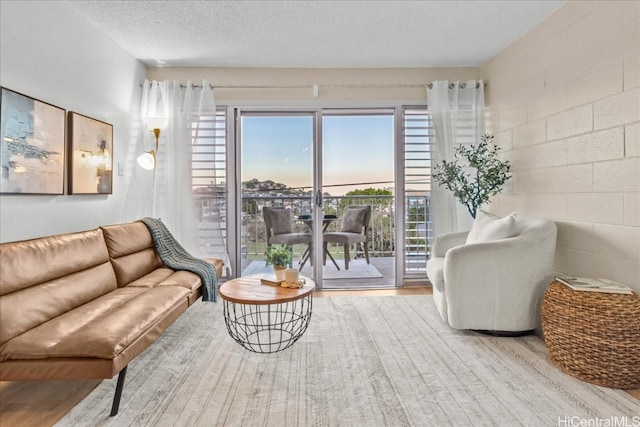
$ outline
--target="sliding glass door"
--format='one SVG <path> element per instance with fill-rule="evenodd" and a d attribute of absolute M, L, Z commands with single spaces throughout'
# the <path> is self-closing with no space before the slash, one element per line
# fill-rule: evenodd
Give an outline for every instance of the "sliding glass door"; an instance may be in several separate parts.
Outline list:
<path fill-rule="evenodd" d="M 273 273 L 273 268 L 265 262 L 265 252 L 269 246 L 292 245 L 291 266 L 300 269 L 307 276 L 312 277 L 312 235 L 311 230 L 313 206 L 313 153 L 315 134 L 315 112 L 287 112 L 241 111 L 239 115 L 240 165 L 240 247 L 241 275 Z"/>
<path fill-rule="evenodd" d="M 326 261 L 323 270 L 323 288 L 328 289 L 396 287 L 395 261 L 395 242 L 394 113 L 393 109 L 355 110 L 342 110 L 332 109 L 322 111 L 322 185 L 324 214 L 323 257 Z"/>
<path fill-rule="evenodd" d="M 263 208 L 289 208 L 292 220 L 291 231 L 312 236 L 293 245 L 293 265 L 303 268 L 303 273 L 319 280 L 319 284 L 328 289 L 401 286 L 409 282 L 426 280 L 426 262 L 433 232 L 430 210 L 432 123 L 426 107 L 408 106 L 389 109 L 317 109 L 286 111 L 266 110 L 246 110 L 229 107 L 220 108 L 215 116 L 202 118 L 193 124 L 193 187 L 199 215 L 200 250 L 202 255 L 223 258 L 229 252 L 228 274 L 236 276 L 271 270 L 265 264 L 264 253 L 268 244 Z M 337 237 L 326 234 L 340 232 L 345 220 L 345 208 L 354 205 L 372 207 L 365 242 L 348 243 L 349 270 L 344 245 Z M 310 266 L 324 266 L 314 272 Z"/>
<path fill-rule="evenodd" d="M 302 274 L 314 278 L 323 289 L 375 288 L 396 286 L 395 257 L 396 243 L 395 194 L 394 109 L 356 110 L 325 109 L 305 111 L 274 111 L 240 110 L 237 116 L 238 126 L 240 182 L 240 247 L 241 275 L 270 274 L 273 267 L 266 265 L 264 253 L 272 245 L 291 244 L 293 249 L 292 267 L 300 268 Z M 274 225 L 273 211 L 284 211 L 289 223 Z"/>

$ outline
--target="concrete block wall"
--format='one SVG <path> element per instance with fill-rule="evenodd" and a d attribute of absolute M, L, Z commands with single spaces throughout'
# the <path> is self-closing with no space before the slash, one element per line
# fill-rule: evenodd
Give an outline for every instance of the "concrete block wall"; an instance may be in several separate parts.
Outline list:
<path fill-rule="evenodd" d="M 559 228 L 555 266 L 556 271 L 569 274 L 609 278 L 626 284 L 640 291 L 640 1 L 570 1 L 535 28 L 482 67 L 481 74 L 486 82 L 487 130 L 496 136 L 495 141 L 502 149 L 502 155 L 511 162 L 513 175 L 504 192 L 493 199 L 490 208 L 494 213 L 505 214 L 515 211 L 527 216 L 541 216 L 553 219 Z"/>

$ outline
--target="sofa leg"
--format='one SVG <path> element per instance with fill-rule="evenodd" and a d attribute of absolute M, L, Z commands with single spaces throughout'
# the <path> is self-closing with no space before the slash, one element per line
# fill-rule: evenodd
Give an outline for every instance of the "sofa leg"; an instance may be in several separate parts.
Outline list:
<path fill-rule="evenodd" d="M 120 371 L 118 378 L 110 415 L 112 417 L 118 414 L 120 402 L 124 385 L 125 378 L 127 369 L 127 366 Z"/>

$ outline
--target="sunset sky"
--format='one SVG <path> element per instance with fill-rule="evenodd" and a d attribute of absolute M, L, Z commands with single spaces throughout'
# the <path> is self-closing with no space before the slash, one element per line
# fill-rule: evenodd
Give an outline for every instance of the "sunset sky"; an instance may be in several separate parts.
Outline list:
<path fill-rule="evenodd" d="M 393 153 L 393 117 L 389 116 L 323 116 L 323 161 L 324 191 L 334 195 L 341 195 L 356 188 L 384 188 L 392 185 L 394 160 Z M 254 178 L 263 181 L 268 179 L 286 184 L 292 187 L 311 187 L 312 182 L 313 120 L 311 115 L 304 116 L 243 116 L 242 121 L 242 181 Z M 389 182 L 380 184 L 367 184 L 381 181 Z M 357 184 L 334 187 L 338 184 Z"/>

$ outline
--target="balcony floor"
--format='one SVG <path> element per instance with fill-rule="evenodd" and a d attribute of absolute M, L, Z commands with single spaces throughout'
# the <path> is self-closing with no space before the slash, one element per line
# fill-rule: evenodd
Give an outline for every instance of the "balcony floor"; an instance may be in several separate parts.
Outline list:
<path fill-rule="evenodd" d="M 343 269 L 343 260 L 337 260 L 340 267 L 340 271 L 338 271 L 329 259 L 324 267 L 324 278 L 323 289 L 340 290 L 365 289 L 377 289 L 396 288 L 394 269 L 395 258 L 391 257 L 370 257 L 370 263 L 375 269 L 365 269 L 367 263 L 362 259 L 353 260 L 348 271 Z M 242 275 L 244 276 L 252 274 L 269 274 L 273 272 L 272 266 L 267 266 L 263 260 L 258 261 L 253 261 L 243 270 Z M 306 265 L 302 271 L 303 275 L 311 276 L 309 266 Z M 358 277 L 358 272 L 362 272 L 368 276 Z M 372 275 L 380 276 L 382 277 L 371 277 Z"/>

